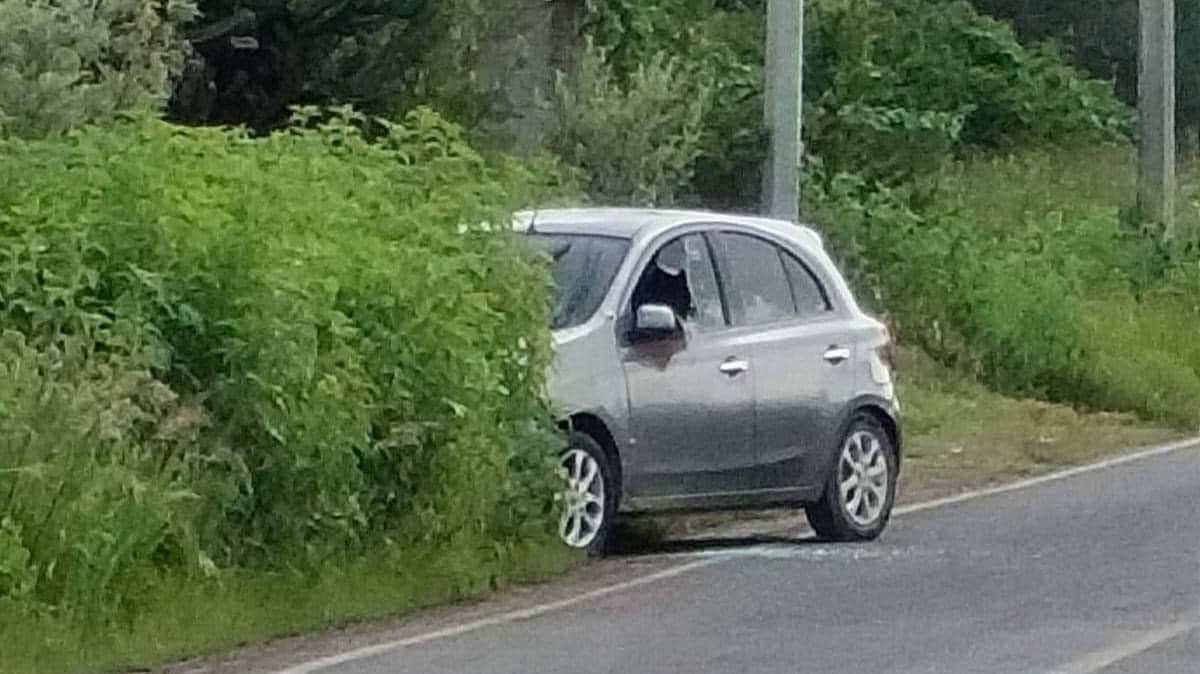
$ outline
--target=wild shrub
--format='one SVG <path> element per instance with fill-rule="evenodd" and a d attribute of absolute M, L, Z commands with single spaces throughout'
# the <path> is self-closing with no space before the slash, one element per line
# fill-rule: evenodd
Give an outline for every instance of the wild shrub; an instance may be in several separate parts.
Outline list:
<path fill-rule="evenodd" d="M 938 174 L 931 187 L 887 187 L 853 175 L 815 176 L 808 183 L 809 212 L 852 273 L 853 282 L 874 308 L 887 313 L 903 340 L 921 346 L 937 359 L 973 373 L 994 389 L 1012 395 L 1046 398 L 1092 408 L 1130 411 L 1190 428 L 1200 424 L 1200 357 L 1191 338 L 1197 314 L 1191 292 L 1200 277 L 1195 261 L 1164 261 L 1160 240 L 1131 226 L 1122 216 L 1119 186 L 1129 182 L 1127 154 L 1121 150 L 1030 153 L 953 165 Z M 1110 170 L 1090 170 L 1088 166 L 1108 166 Z"/>
<path fill-rule="evenodd" d="M 26 137 L 56 134 L 84 123 L 111 120 L 117 113 L 164 106 L 170 87 L 170 79 L 181 71 L 186 49 L 178 28 L 198 15 L 192 0 L 170 0 L 161 3 L 144 0 L 99 0 L 91 3 L 78 0 L 0 0 L 0 128 Z"/>
<path fill-rule="evenodd" d="M 1009 25 L 981 15 L 966 2 L 915 0 L 882 3 L 875 0 L 822 0 L 811 5 L 808 88 L 812 101 L 810 151 L 824 159 L 828 168 L 867 174 L 878 179 L 903 180 L 938 167 L 942 160 L 964 148 L 1005 149 L 1037 143 L 1060 144 L 1116 141 L 1129 131 L 1130 113 L 1115 97 L 1110 83 L 1090 79 L 1067 64 L 1049 45 L 1022 46 Z"/>
<path fill-rule="evenodd" d="M 555 438 L 542 380 L 549 361 L 547 277 L 541 261 L 519 253 L 511 234 L 462 225 L 507 222 L 519 199 L 566 187 L 543 167 L 490 166 L 466 145 L 459 130 L 426 109 L 395 123 L 309 111 L 288 131 L 257 139 L 235 130 L 189 129 L 140 118 L 107 129 L 89 127 L 52 141 L 0 140 L 0 248 L 6 257 L 0 296 L 0 598 L 103 619 L 136 601 L 139 579 L 148 574 L 213 574 L 236 565 L 307 570 L 376 548 L 483 550 L 494 557 L 549 536 Z"/>
<path fill-rule="evenodd" d="M 1127 294 L 1087 300 L 1080 308 L 1081 328 L 1088 351 L 1096 355 L 1088 364 L 1089 402 L 1098 408 L 1136 411 L 1147 417 L 1164 420 L 1191 432 L 1200 427 L 1200 353 L 1194 335 L 1199 316 L 1190 304 L 1152 295 L 1139 300 Z"/>
<path fill-rule="evenodd" d="M 1110 83 L 1094 80 L 1069 66 L 1050 46 L 1023 46 L 1008 25 L 986 17 L 959 0 L 820 0 L 809 3 L 806 27 L 805 128 L 806 149 L 831 173 L 850 172 L 894 185 L 938 171 L 947 160 L 978 150 L 1010 149 L 1036 143 L 1069 144 L 1118 140 L 1129 128 L 1130 112 L 1113 96 Z M 711 91 L 700 125 L 699 142 L 688 185 L 676 191 L 709 205 L 739 208 L 757 205 L 766 148 L 763 118 L 764 2 L 591 0 L 587 32 L 606 57 L 615 86 L 625 87 L 630 77 L 664 51 L 679 58 L 675 87 L 680 93 L 698 90 Z"/>
<path fill-rule="evenodd" d="M 690 90 L 706 92 L 698 139 L 699 144 L 690 181 L 683 193 L 690 199 L 698 199 L 707 204 L 738 207 L 757 202 L 767 138 L 763 124 L 763 63 L 765 32 L 764 3 L 754 1 L 694 0 L 588 0 L 584 33 L 604 55 L 614 81 L 624 87 L 634 73 L 665 53 L 676 57 L 675 80 L 682 100 L 691 100 Z"/>
<path fill-rule="evenodd" d="M 604 52 L 590 47 L 583 55 L 573 75 L 560 78 L 558 90 L 558 127 L 553 145 L 558 155 L 585 175 L 587 192 L 595 201 L 616 205 L 671 205 L 692 180 L 695 162 L 700 154 L 702 126 L 712 95 L 708 83 L 688 78 L 685 62 L 661 51 L 636 68 L 624 81 L 617 77 Z"/>

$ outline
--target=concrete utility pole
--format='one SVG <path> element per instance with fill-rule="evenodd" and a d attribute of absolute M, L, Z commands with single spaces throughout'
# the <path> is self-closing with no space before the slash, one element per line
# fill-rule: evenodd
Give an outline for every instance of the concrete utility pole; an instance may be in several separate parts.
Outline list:
<path fill-rule="evenodd" d="M 799 217 L 799 192 L 803 151 L 802 140 L 802 108 L 804 0 L 768 0 L 766 61 L 766 124 L 770 134 L 770 150 L 764 174 L 764 210 L 773 217 L 796 222 Z"/>
<path fill-rule="evenodd" d="M 1163 225 L 1168 238 L 1174 238 L 1176 179 L 1176 134 L 1175 119 L 1176 97 L 1175 74 L 1175 0 L 1140 0 L 1139 99 L 1138 105 L 1140 129 L 1139 158 L 1139 204 L 1143 218 Z"/>

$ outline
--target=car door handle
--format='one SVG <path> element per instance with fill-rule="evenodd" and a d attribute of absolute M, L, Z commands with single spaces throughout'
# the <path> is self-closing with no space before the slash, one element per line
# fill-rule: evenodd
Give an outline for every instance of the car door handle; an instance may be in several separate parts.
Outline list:
<path fill-rule="evenodd" d="M 749 363 L 744 360 L 730 359 L 721 364 L 719 368 L 722 373 L 730 376 L 734 376 L 745 373 L 749 370 Z"/>
<path fill-rule="evenodd" d="M 836 365 L 851 359 L 851 350 L 846 347 L 831 346 L 824 354 L 824 358 L 828 363 Z"/>

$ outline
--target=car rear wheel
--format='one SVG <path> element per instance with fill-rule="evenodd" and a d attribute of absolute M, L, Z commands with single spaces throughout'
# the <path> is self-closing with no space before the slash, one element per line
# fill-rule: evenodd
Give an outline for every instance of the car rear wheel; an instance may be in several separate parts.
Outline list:
<path fill-rule="evenodd" d="M 823 539 L 837 541 L 859 541 L 876 539 L 887 525 L 895 500 L 897 470 L 898 464 L 894 445 L 884 428 L 874 417 L 865 414 L 854 417 L 843 437 L 836 460 L 828 478 L 821 500 L 805 508 L 807 518 L 814 531 Z"/>
<path fill-rule="evenodd" d="M 559 534 L 564 543 L 570 547 L 586 551 L 590 556 L 601 556 L 607 552 L 613 522 L 617 509 L 618 490 L 608 455 L 594 439 L 584 434 L 576 433 L 571 436 L 568 448 L 561 454 L 560 465 L 565 487 L 560 494 Z"/>

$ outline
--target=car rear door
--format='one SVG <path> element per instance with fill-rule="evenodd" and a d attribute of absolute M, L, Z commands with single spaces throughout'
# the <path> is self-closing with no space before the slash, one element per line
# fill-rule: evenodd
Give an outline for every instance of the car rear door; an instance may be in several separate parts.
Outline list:
<path fill-rule="evenodd" d="M 731 321 L 736 331 L 744 336 L 747 353 L 755 365 L 755 448 L 763 480 L 759 488 L 782 489 L 813 486 L 819 481 L 825 451 L 836 443 L 838 415 L 854 394 L 853 346 L 851 326 L 846 314 L 831 304 L 827 278 L 822 277 L 817 259 L 806 259 L 802 250 L 748 231 L 724 231 L 713 235 L 719 272 L 726 285 Z"/>

